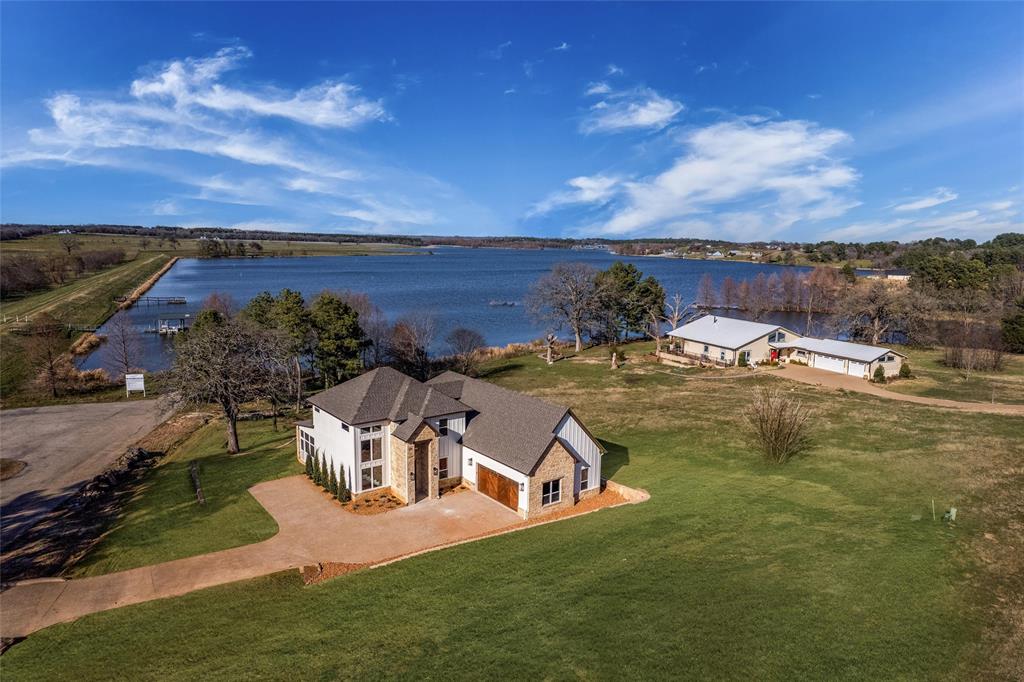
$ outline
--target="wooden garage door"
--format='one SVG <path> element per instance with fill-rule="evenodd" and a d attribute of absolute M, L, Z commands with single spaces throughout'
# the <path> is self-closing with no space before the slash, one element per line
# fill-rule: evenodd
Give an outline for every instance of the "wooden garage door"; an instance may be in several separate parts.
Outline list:
<path fill-rule="evenodd" d="M 518 486 L 515 481 L 483 466 L 477 464 L 477 487 L 478 491 L 492 498 L 513 510 L 518 508 Z"/>

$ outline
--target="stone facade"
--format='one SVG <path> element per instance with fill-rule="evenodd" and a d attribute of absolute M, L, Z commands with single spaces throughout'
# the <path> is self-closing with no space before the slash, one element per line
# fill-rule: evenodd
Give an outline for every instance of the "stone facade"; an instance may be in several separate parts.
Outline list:
<path fill-rule="evenodd" d="M 440 490 L 439 482 L 435 473 L 439 459 L 438 437 L 432 428 L 424 422 L 419 428 L 408 443 L 392 435 L 390 436 L 389 463 L 390 486 L 392 493 L 406 504 L 415 503 L 415 480 L 410 474 L 415 472 L 415 443 L 428 442 L 428 463 L 427 468 L 429 481 L 428 497 L 435 498 L 439 496 Z M 396 425 L 392 422 L 388 431 L 393 432 Z"/>
<path fill-rule="evenodd" d="M 565 509 L 571 507 L 575 504 L 574 493 L 574 481 L 576 466 L 576 460 L 558 440 L 554 440 L 546 453 L 532 474 L 529 487 L 529 498 L 527 510 L 527 518 L 532 518 L 544 514 Z M 546 506 L 542 505 L 543 482 L 561 479 L 561 498 L 560 502 Z"/>

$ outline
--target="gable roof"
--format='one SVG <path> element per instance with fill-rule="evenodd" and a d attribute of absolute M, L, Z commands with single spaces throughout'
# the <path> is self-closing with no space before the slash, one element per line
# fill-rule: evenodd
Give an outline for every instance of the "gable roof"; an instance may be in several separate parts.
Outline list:
<path fill-rule="evenodd" d="M 805 337 L 784 343 L 772 343 L 771 346 L 777 348 L 792 348 L 864 362 L 871 362 L 887 354 L 904 355 L 887 348 L 836 340 Z"/>
<path fill-rule="evenodd" d="M 467 406 L 446 394 L 389 367 L 380 367 L 308 398 L 310 403 L 347 423 L 355 425 L 388 420 L 399 421 L 407 419 L 410 414 L 425 418 L 469 411 Z"/>
<path fill-rule="evenodd" d="M 780 325 L 756 322 L 708 314 L 669 332 L 670 336 L 730 349 L 737 349 L 779 329 L 793 333 Z"/>
<path fill-rule="evenodd" d="M 464 445 L 520 472 L 529 475 L 544 456 L 556 435 L 556 430 L 569 409 L 525 394 L 509 390 L 484 381 L 448 371 L 430 380 L 427 384 L 468 406 L 476 413 L 468 422 L 463 437 Z"/>

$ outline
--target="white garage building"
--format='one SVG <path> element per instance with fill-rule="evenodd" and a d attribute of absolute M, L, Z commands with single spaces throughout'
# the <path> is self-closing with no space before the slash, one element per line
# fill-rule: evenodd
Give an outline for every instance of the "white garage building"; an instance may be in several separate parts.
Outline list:
<path fill-rule="evenodd" d="M 883 367 L 887 378 L 898 375 L 905 356 L 891 349 L 842 341 L 804 337 L 783 343 L 769 344 L 777 350 L 781 361 L 802 363 L 818 369 L 864 378 L 872 378 L 878 366 Z"/>

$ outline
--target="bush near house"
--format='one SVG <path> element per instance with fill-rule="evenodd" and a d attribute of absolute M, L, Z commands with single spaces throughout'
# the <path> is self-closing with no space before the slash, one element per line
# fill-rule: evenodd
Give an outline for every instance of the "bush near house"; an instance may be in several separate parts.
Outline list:
<path fill-rule="evenodd" d="M 872 380 L 876 383 L 886 383 L 886 376 L 884 366 L 883 368 L 880 364 L 875 370 L 873 374 Z"/>
<path fill-rule="evenodd" d="M 911 368 L 908 362 L 904 361 L 901 365 L 899 372 L 899 377 L 902 379 L 907 379 L 912 378 Z"/>

